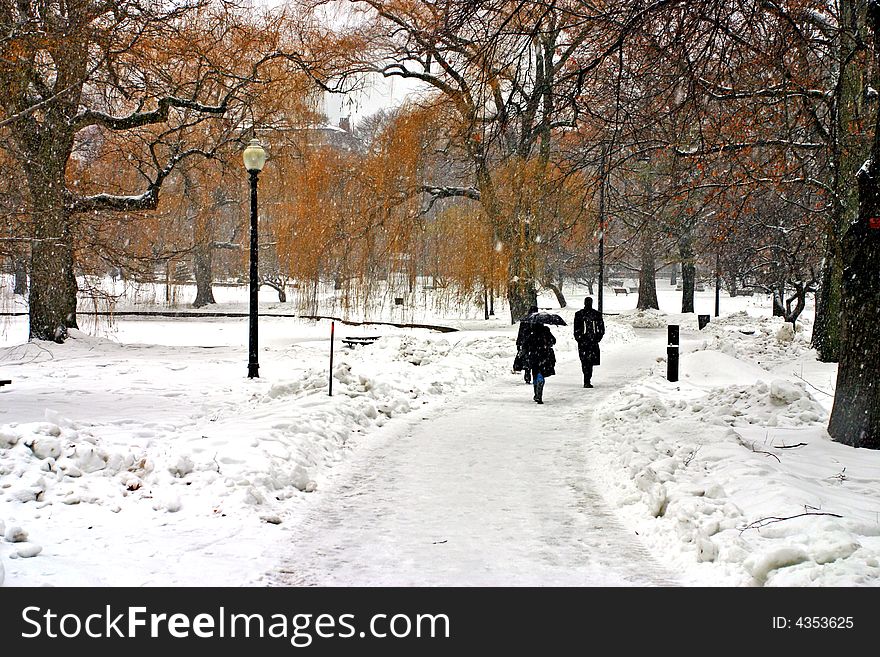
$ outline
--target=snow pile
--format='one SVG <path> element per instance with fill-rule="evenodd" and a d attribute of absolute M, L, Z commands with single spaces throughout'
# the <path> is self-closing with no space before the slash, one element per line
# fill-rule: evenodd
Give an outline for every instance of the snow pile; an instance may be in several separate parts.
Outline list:
<path fill-rule="evenodd" d="M 40 545 L 29 542 L 28 533 L 56 556 L 63 554 L 66 535 L 53 538 L 50 517 L 70 510 L 83 517 L 82 530 L 102 525 L 124 537 L 119 527 L 128 525 L 135 536 L 142 526 L 163 526 L 162 516 L 179 516 L 188 527 L 225 518 L 234 519 L 238 528 L 281 523 L 294 511 L 297 498 L 318 488 L 323 479 L 357 441 L 390 421 L 507 372 L 516 352 L 512 335 L 388 335 L 369 346 L 337 351 L 333 372 L 333 396 L 328 396 L 327 350 L 309 344 L 284 348 L 290 359 L 267 357 L 259 379 L 246 380 L 240 352 L 235 353 L 234 374 L 228 375 L 226 362 L 204 352 L 193 354 L 192 369 L 185 351 L 178 348 L 127 347 L 77 333 L 65 346 L 50 346 L 57 377 L 64 377 L 68 389 L 95 382 L 93 390 L 79 392 L 78 419 L 70 419 L 71 408 L 44 411 L 42 421 L 0 423 L 0 515 L 7 523 L 0 558 L 46 557 Z M 22 388 L 30 382 L 28 369 L 15 382 Z M 82 395 L 92 395 L 91 415 L 82 404 Z M 30 405 L 35 397 L 15 397 Z M 275 360 L 288 365 L 270 370 Z M 98 395 L 109 395 L 109 401 L 96 402 Z M 67 399 L 60 388 L 58 401 Z"/>
<path fill-rule="evenodd" d="M 665 381 L 665 365 L 657 367 L 646 377 L 611 395 L 594 414 L 599 436 L 592 444 L 596 476 L 604 478 L 606 497 L 621 508 L 629 524 L 654 550 L 675 554 L 697 584 L 799 586 L 880 584 L 880 453 L 854 449 L 832 442 L 825 431 L 829 409 L 803 381 L 772 373 L 757 365 L 788 358 L 813 359 L 797 331 L 777 341 L 773 322 L 757 322 L 759 339 L 719 325 L 707 344 L 716 347 L 682 355 L 680 383 Z"/>
<path fill-rule="evenodd" d="M 187 487 L 200 491 L 199 512 L 210 513 L 228 505 L 229 498 L 254 506 L 270 506 L 299 492 L 315 490 L 320 473 L 341 458 L 341 452 L 352 437 L 383 425 L 386 421 L 506 370 L 514 354 L 510 337 L 469 338 L 467 350 L 457 349 L 447 339 L 404 337 L 383 337 L 376 345 L 342 354 L 334 365 L 334 397 L 327 397 L 327 372 L 308 370 L 300 378 L 265 382 L 265 391 L 251 400 L 250 406 L 181 431 L 167 431 L 171 427 L 128 429 L 118 426 L 87 426 L 58 418 L 53 422 L 0 425 L 0 473 L 3 477 L 4 497 L 21 503 L 68 504 L 92 503 L 116 508 L 128 498 L 148 500 L 152 508 L 175 514 L 188 502 Z"/>
<path fill-rule="evenodd" d="M 618 323 L 617 318 L 605 322 L 606 332 L 601 342 L 601 346 L 607 346 L 613 344 L 622 344 L 634 341 L 636 337 L 635 331 L 631 325 L 624 323 Z"/>
<path fill-rule="evenodd" d="M 800 322 L 794 327 L 780 318 L 767 317 L 759 320 L 749 317 L 743 312 L 719 321 L 711 322 L 703 331 L 706 337 L 701 348 L 716 351 L 721 351 L 735 358 L 752 362 L 766 369 L 771 369 L 781 364 L 803 359 L 810 346 L 810 333 L 806 329 L 806 323 Z"/>
<path fill-rule="evenodd" d="M 632 312 L 624 312 L 614 318 L 616 322 L 627 324 L 634 328 L 664 328 L 670 323 L 668 315 L 658 310 L 650 309 L 645 310 L 639 310 Z"/>

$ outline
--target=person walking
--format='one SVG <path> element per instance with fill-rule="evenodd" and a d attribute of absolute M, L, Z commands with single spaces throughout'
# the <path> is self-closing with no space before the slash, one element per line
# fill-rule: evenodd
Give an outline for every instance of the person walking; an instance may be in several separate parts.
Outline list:
<path fill-rule="evenodd" d="M 594 366 L 600 365 L 600 354 L 599 343 L 606 332 L 602 314 L 592 308 L 592 297 L 586 297 L 584 301 L 584 308 L 575 313 L 574 324 L 574 337 L 578 345 L 578 353 L 581 363 L 584 380 L 583 388 L 592 388 L 591 378 Z"/>
<path fill-rule="evenodd" d="M 521 368 L 524 372 L 524 380 L 527 384 L 531 383 L 531 372 L 526 358 L 525 357 L 524 344 L 526 339 L 531 332 L 535 325 L 526 321 L 520 320 L 517 339 L 516 340 L 517 354 L 514 365 L 514 371 L 520 371 Z M 531 306 L 528 311 L 528 315 L 532 315 L 538 312 L 538 306 Z"/>
<path fill-rule="evenodd" d="M 543 404 L 543 392 L 546 378 L 555 374 L 555 366 L 556 360 L 553 348 L 556 340 L 547 326 L 539 323 L 534 323 L 524 341 L 524 359 L 528 362 L 534 389 L 534 401 L 539 404 Z"/>

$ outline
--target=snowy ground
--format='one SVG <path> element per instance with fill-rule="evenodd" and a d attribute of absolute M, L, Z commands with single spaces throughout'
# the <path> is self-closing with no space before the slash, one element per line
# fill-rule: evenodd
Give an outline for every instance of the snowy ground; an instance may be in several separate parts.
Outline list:
<path fill-rule="evenodd" d="M 663 285 L 660 313 L 633 313 L 635 295 L 605 295 L 610 330 L 593 392 L 580 389 L 570 329 L 558 328 L 560 375 L 548 381 L 545 407 L 535 406 L 520 379 L 510 373 L 515 331 L 500 317 L 486 322 L 477 308 L 464 313 L 410 310 L 407 319 L 454 325 L 459 333 L 337 325 L 337 335 L 383 335 L 374 346 L 336 350 L 333 397 L 328 396 L 329 321 L 261 318 L 261 379 L 246 380 L 246 319 L 124 319 L 85 325 L 65 344 L 27 343 L 24 319 L 10 319 L 0 334 L 0 377 L 15 380 L 0 391 L 0 557 L 6 585 L 237 585 L 273 583 L 572 583 L 754 585 L 876 585 L 880 580 L 880 454 L 833 444 L 825 432 L 835 369 L 816 362 L 808 347 L 809 326 L 795 334 L 770 319 L 767 298 L 721 299 L 725 317 L 699 332 L 695 315 L 675 315 L 678 294 Z M 670 320 L 682 324 L 682 381 L 665 381 L 665 325 Z M 710 313 L 714 300 L 709 292 L 697 295 L 697 312 Z M 563 315 L 570 319 L 583 297 L 573 293 Z M 232 297 L 215 310 L 245 307 Z M 378 317 L 398 320 L 390 306 Z M 266 296 L 263 308 L 283 306 Z M 642 573 L 633 563 L 652 564 Z"/>

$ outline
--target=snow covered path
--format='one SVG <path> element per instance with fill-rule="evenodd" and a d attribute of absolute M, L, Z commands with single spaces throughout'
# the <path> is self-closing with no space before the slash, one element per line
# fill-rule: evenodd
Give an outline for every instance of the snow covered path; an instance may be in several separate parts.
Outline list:
<path fill-rule="evenodd" d="M 533 403 L 531 387 L 512 374 L 492 385 L 459 398 L 436 415 L 411 421 L 401 432 L 373 447 L 365 447 L 331 488 L 325 487 L 304 519 L 292 530 L 287 563 L 278 574 L 268 575 L 269 583 L 287 585 L 464 585 L 669 585 L 677 583 L 640 544 L 640 539 L 620 526 L 591 479 L 589 424 L 593 406 L 662 353 L 652 339 L 604 348 L 602 366 L 594 377 L 595 389 L 583 390 L 578 360 L 567 335 L 559 336 L 557 376 L 548 379 L 542 407 Z"/>

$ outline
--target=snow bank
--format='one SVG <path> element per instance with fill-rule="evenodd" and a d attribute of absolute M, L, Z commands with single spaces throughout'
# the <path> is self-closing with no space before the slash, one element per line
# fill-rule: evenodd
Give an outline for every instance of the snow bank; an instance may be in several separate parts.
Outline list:
<path fill-rule="evenodd" d="M 682 381 L 674 384 L 665 380 L 665 365 L 658 365 L 648 376 L 611 395 L 595 412 L 596 440 L 591 442 L 595 475 L 604 481 L 606 498 L 620 509 L 629 524 L 655 551 L 673 555 L 695 584 L 795 586 L 880 584 L 880 453 L 853 449 L 830 441 L 826 431 L 828 404 L 804 381 L 792 376 L 779 376 L 778 364 L 788 359 L 815 368 L 814 356 L 798 331 L 777 341 L 779 322 L 749 320 L 756 332 L 741 334 L 736 321 L 717 324 L 701 350 L 681 356 Z"/>
<path fill-rule="evenodd" d="M 55 349 L 54 375 L 69 387 L 93 385 L 89 391 L 80 391 L 80 400 L 109 394 L 108 401 L 76 408 L 82 414 L 74 420 L 65 412 L 47 409 L 41 421 L 0 423 L 0 516 L 4 521 L 0 558 L 44 560 L 47 553 L 63 559 L 67 537 L 53 534 L 50 517 L 75 510 L 83 526 L 112 526 L 155 527 L 180 516 L 189 528 L 207 520 L 233 518 L 239 527 L 281 523 L 293 512 L 296 499 L 319 488 L 322 480 L 356 443 L 390 421 L 507 372 L 516 352 L 513 335 L 386 335 L 371 346 L 337 350 L 333 371 L 333 397 L 329 397 L 325 350 L 309 345 L 284 348 L 298 367 L 263 368 L 261 379 L 246 380 L 240 353 L 235 353 L 235 375 L 229 376 L 221 359 L 201 352 L 143 346 L 127 347 L 75 333 L 74 341 Z M 22 385 L 54 385 L 35 375 L 20 379 Z M 88 359 L 99 358 L 93 377 Z"/>

